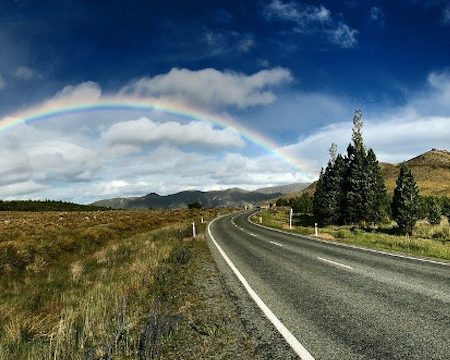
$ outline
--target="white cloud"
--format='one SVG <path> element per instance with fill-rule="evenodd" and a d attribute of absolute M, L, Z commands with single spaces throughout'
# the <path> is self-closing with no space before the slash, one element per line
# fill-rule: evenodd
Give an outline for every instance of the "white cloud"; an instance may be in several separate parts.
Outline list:
<path fill-rule="evenodd" d="M 88 81 L 77 85 L 69 85 L 64 87 L 61 91 L 57 93 L 49 103 L 58 104 L 64 104 L 68 103 L 73 105 L 74 104 L 86 102 L 94 102 L 101 99 L 102 93 L 101 88 L 96 82 Z"/>
<path fill-rule="evenodd" d="M 16 70 L 14 74 L 15 77 L 21 80 L 27 81 L 35 79 L 42 78 L 42 74 L 41 76 L 37 71 L 30 68 L 30 67 L 25 66 L 21 66 L 16 69 Z"/>
<path fill-rule="evenodd" d="M 449 150 L 450 128 L 450 74 L 446 72 L 433 72 L 428 75 L 426 89 L 412 96 L 404 106 L 383 111 L 379 113 L 365 114 L 363 132 L 364 139 L 366 146 L 373 148 L 381 161 L 392 162 L 402 162 L 433 148 Z M 351 138 L 351 115 L 347 122 L 337 122 L 320 128 L 308 136 L 299 139 L 297 143 L 285 147 L 285 151 L 296 157 L 309 159 L 315 168 L 317 173 L 321 167 L 326 165 L 328 154 L 327 150 L 332 142 L 338 143 L 340 152 L 344 153 Z"/>
<path fill-rule="evenodd" d="M 284 2 L 280 0 L 273 0 L 264 6 L 263 13 L 267 20 L 277 19 L 290 22 L 295 24 L 293 30 L 300 34 L 323 34 L 328 41 L 342 48 L 350 48 L 356 46 L 358 42 L 356 38 L 358 31 L 349 27 L 349 26 L 341 21 L 338 22 L 334 20 L 330 11 L 322 5 L 317 6 L 306 4 L 300 4 L 293 2 Z"/>
<path fill-rule="evenodd" d="M 0 186 L 0 193 L 3 199 L 7 200 L 22 199 L 43 199 L 46 197 L 41 197 L 33 195 L 48 188 L 45 185 L 37 183 L 33 181 L 26 181 L 24 182 L 18 182 L 4 186 Z"/>
<path fill-rule="evenodd" d="M 299 5 L 293 2 L 285 2 L 278 0 L 273 0 L 264 7 L 264 16 L 269 19 L 274 18 L 278 18 L 284 20 L 294 21 L 304 26 L 308 23 L 313 22 L 318 22 L 322 23 L 330 20 L 331 16 L 330 11 L 321 5 L 319 7 L 308 5 L 299 6 Z"/>
<path fill-rule="evenodd" d="M 130 94 L 138 96 L 148 96 L 168 98 L 186 103 L 198 105 L 209 108 L 219 108 L 230 106 L 241 108 L 270 104 L 275 100 L 275 95 L 271 89 L 276 86 L 286 84 L 292 81 L 292 76 L 289 70 L 279 67 L 268 70 L 262 70 L 251 75 L 227 71 L 221 71 L 210 68 L 195 71 L 187 69 L 172 68 L 169 73 L 152 77 L 144 77 L 132 83 L 121 90 L 121 94 Z"/>
<path fill-rule="evenodd" d="M 113 145 L 127 145 L 136 146 L 162 142 L 166 141 L 176 145 L 192 145 L 212 147 L 218 148 L 223 147 L 243 147 L 245 143 L 240 136 L 238 132 L 231 128 L 220 129 L 216 129 L 207 123 L 197 121 L 193 121 L 185 125 L 172 121 L 161 123 L 156 122 L 144 117 L 139 119 L 117 123 L 110 127 L 102 136 L 109 143 Z"/>
<path fill-rule="evenodd" d="M 5 89 L 6 87 L 6 82 L 3 76 L 2 75 L 1 73 L 0 75 L 0 91 Z"/>
<path fill-rule="evenodd" d="M 330 41 L 342 48 L 351 48 L 356 46 L 358 42 L 356 38 L 358 31 L 349 27 L 349 26 L 345 24 L 340 22 L 336 27 L 328 31 L 329 35 Z"/>

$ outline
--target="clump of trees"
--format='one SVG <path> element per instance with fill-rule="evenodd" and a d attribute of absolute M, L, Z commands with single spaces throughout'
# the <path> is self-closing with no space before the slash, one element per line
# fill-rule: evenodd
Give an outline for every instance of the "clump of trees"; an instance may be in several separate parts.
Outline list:
<path fill-rule="evenodd" d="M 311 214 L 313 210 L 313 197 L 308 193 L 302 193 L 301 195 L 296 197 L 292 197 L 288 199 L 282 198 L 277 199 L 276 206 L 288 206 L 292 208 L 295 213 Z"/>
<path fill-rule="evenodd" d="M 378 223 L 386 217 L 388 212 L 387 206 L 388 202 L 381 170 L 374 151 L 365 147 L 362 135 L 362 113 L 358 109 L 353 116 L 352 142 L 347 146 L 347 152 L 345 156 L 337 153 L 337 146 L 333 143 L 330 148 L 330 158 L 326 168 L 320 173 L 313 199 L 313 213 L 316 220 L 322 226 L 331 224 Z"/>
<path fill-rule="evenodd" d="M 190 203 L 188 205 L 188 209 L 202 209 L 202 204 L 198 201 L 194 201 L 196 202 Z"/>
<path fill-rule="evenodd" d="M 348 145 L 345 157 L 337 153 L 337 146 L 333 143 L 330 148 L 330 158 L 326 168 L 321 170 L 320 176 L 317 182 L 312 204 L 314 219 L 322 226 L 333 225 L 378 223 L 391 216 L 397 222 L 399 233 L 411 235 L 417 219 L 426 218 L 431 225 L 438 225 L 441 221 L 441 216 L 444 215 L 450 218 L 450 197 L 420 197 L 418 189 L 411 171 L 406 165 L 402 164 L 391 203 L 388 200 L 380 167 L 373 149 L 367 149 L 364 144 L 362 134 L 362 113 L 358 109 L 353 116 L 352 142 Z"/>

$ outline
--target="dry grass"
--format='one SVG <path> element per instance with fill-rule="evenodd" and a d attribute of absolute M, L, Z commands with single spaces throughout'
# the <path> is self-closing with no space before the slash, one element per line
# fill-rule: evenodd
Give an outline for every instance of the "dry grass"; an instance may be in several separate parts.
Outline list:
<path fill-rule="evenodd" d="M 126 359 L 137 358 L 144 325 L 155 301 L 160 300 L 161 282 L 165 279 L 161 269 L 172 269 L 183 264 L 183 255 L 172 255 L 189 243 L 182 240 L 190 235 L 190 223 L 203 217 L 208 221 L 218 214 L 219 210 L 180 210 L 176 211 L 125 211 L 57 213 L 1 213 L 0 236 L 0 359 L 96 359 L 105 358 Z"/>

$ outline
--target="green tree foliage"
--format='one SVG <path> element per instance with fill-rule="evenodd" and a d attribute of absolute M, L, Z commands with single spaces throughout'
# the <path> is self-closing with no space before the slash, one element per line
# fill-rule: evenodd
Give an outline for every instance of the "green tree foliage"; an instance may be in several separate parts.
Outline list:
<path fill-rule="evenodd" d="M 445 197 L 443 201 L 442 210 L 443 214 L 449 219 L 450 222 L 450 198 L 446 197 Z"/>
<path fill-rule="evenodd" d="M 367 180 L 368 182 L 365 195 L 365 201 L 366 211 L 362 214 L 365 221 L 374 223 L 378 223 L 382 220 L 387 217 L 388 209 L 387 211 L 388 203 L 387 196 L 383 178 L 380 167 L 373 149 L 369 149 L 367 153 L 366 160 Z"/>
<path fill-rule="evenodd" d="M 276 202 L 276 206 L 289 206 L 289 200 L 285 198 L 278 198 Z"/>
<path fill-rule="evenodd" d="M 433 200 L 429 207 L 428 216 L 428 222 L 432 225 L 436 225 L 440 224 L 441 220 L 442 212 L 441 207 L 439 203 L 436 199 L 433 199 Z"/>
<path fill-rule="evenodd" d="M 313 199 L 311 195 L 307 193 L 302 193 L 299 197 L 291 198 L 289 201 L 289 203 L 293 209 L 294 213 L 298 213 L 309 214 L 313 212 Z"/>
<path fill-rule="evenodd" d="M 366 194 L 369 189 L 369 180 L 366 165 L 366 155 L 361 143 L 357 146 L 350 144 L 347 149 L 346 168 L 346 175 L 344 188 L 345 196 L 344 221 L 346 223 L 357 223 L 363 220 L 363 215 L 367 208 L 366 205 L 365 198 Z"/>
<path fill-rule="evenodd" d="M 196 201 L 195 202 L 188 204 L 188 208 L 191 209 L 200 209 L 202 208 L 202 204 L 200 202 Z"/>
<path fill-rule="evenodd" d="M 367 222 L 378 223 L 387 216 L 387 199 L 383 176 L 375 154 L 372 149 L 366 150 L 363 142 L 362 131 L 362 113 L 358 109 L 353 116 L 353 125 L 352 144 L 348 145 L 346 158 L 337 155 L 336 146 L 333 142 L 330 148 L 330 159 L 326 168 L 321 177 L 321 182 L 314 211 L 315 218 L 322 224 L 337 224 Z M 323 207 L 318 209 L 319 204 Z"/>
<path fill-rule="evenodd" d="M 101 207 L 90 205 L 84 205 L 67 202 L 60 201 L 46 200 L 45 201 L 29 200 L 21 201 L 23 200 L 3 201 L 0 200 L 0 211 L 27 211 L 31 212 L 48 211 L 100 211 L 107 210 L 110 208 Z"/>
<path fill-rule="evenodd" d="M 418 219 L 419 196 L 418 189 L 411 171 L 404 165 L 402 165 L 396 183 L 392 205 L 392 213 L 394 220 L 397 222 L 400 233 L 412 235 L 414 225 Z"/>
<path fill-rule="evenodd" d="M 316 184 L 316 189 L 314 193 L 313 200 L 313 213 L 314 219 L 318 222 L 320 226 L 328 225 L 326 221 L 326 214 L 325 210 L 326 206 L 326 191 L 324 183 L 324 174 L 322 169 L 318 180 Z"/>

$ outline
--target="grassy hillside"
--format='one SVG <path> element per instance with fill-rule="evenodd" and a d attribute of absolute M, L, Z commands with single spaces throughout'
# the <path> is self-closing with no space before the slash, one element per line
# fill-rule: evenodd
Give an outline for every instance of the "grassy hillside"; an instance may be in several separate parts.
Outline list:
<path fill-rule="evenodd" d="M 450 152 L 443 150 L 438 150 L 434 149 L 405 162 L 404 163 L 410 167 L 419 188 L 420 194 L 424 196 L 450 196 Z M 381 165 L 383 175 L 385 179 L 385 183 L 388 193 L 393 193 L 395 187 L 395 183 L 399 173 L 400 165 L 396 165 L 383 163 Z"/>
<path fill-rule="evenodd" d="M 407 166 L 408 165 L 411 169 L 422 196 L 446 196 L 450 197 L 450 152 L 445 150 L 439 150 L 434 149 L 404 162 Z M 400 168 L 400 164 L 381 163 L 380 164 L 385 183 L 386 188 L 389 194 L 393 193 Z M 313 194 L 315 190 L 315 182 L 303 191 Z"/>
<path fill-rule="evenodd" d="M 208 220 L 229 210 L 213 210 L 70 212 L 4 212 L 0 214 L 0 360 L 31 359 L 145 359 L 156 358 L 175 359 L 179 358 L 192 359 L 201 353 L 212 357 L 217 355 L 223 358 L 250 358 L 246 337 L 220 291 L 220 284 L 210 284 L 212 272 L 216 271 L 201 234 L 194 242 L 190 237 L 191 222 L 204 218 Z M 206 301 L 214 303 L 218 307 L 204 307 Z M 198 230 L 200 234 L 205 230 L 205 224 L 199 224 Z"/>

